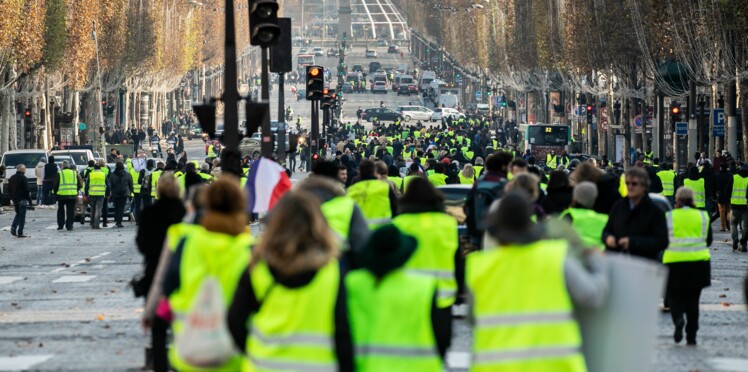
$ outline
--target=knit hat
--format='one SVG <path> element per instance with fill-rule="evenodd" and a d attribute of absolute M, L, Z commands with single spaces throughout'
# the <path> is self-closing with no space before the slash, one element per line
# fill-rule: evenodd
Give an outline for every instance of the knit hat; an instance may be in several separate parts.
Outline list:
<path fill-rule="evenodd" d="M 417 240 L 411 236 L 402 234 L 398 228 L 392 224 L 388 224 L 377 229 L 372 233 L 358 256 L 356 260 L 358 265 L 370 271 L 376 276 L 381 277 L 394 270 L 404 265 L 414 252 L 417 246 Z"/>
<path fill-rule="evenodd" d="M 588 181 L 584 181 L 575 186 L 573 193 L 573 198 L 576 202 L 579 205 L 586 208 L 592 208 L 596 200 L 598 193 L 597 186 L 593 183 Z"/>

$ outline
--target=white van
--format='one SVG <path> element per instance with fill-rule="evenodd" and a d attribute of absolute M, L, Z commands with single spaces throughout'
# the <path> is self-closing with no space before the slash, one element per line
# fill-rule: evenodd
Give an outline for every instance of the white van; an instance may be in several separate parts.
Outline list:
<path fill-rule="evenodd" d="M 4 165 L 6 169 L 1 185 L 2 189 L 2 201 L 8 201 L 10 196 L 8 188 L 9 184 L 9 180 L 11 176 L 15 175 L 17 166 L 21 164 L 25 165 L 27 169 L 25 174 L 28 180 L 30 193 L 34 199 L 37 193 L 36 176 L 35 168 L 41 159 L 46 165 L 49 155 L 49 151 L 38 149 L 24 149 L 22 150 L 12 150 L 4 153 L 0 161 L 0 165 Z"/>
<path fill-rule="evenodd" d="M 420 76 L 419 79 L 419 90 L 425 93 L 432 81 L 436 80 L 436 73 L 433 71 L 423 71 Z"/>
<path fill-rule="evenodd" d="M 437 105 L 435 106 L 440 107 L 452 108 L 455 109 L 459 107 L 459 100 L 457 95 L 451 94 L 441 94 L 438 99 Z"/>

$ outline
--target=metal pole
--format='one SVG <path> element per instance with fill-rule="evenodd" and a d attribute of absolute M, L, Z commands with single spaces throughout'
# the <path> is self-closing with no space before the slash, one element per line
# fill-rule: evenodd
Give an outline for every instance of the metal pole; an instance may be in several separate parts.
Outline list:
<path fill-rule="evenodd" d="M 283 165 L 285 165 L 286 157 L 286 148 L 285 143 L 286 139 L 286 135 L 285 131 L 287 127 L 286 119 L 284 113 L 285 102 L 284 101 L 284 81 L 285 73 L 279 73 L 278 94 L 278 119 L 279 125 L 277 129 L 277 150 L 276 159 Z"/>
<path fill-rule="evenodd" d="M 272 140 L 272 135 L 270 127 L 270 114 L 265 115 L 265 116 L 261 124 L 261 134 L 262 138 L 261 145 L 261 152 L 263 157 L 272 158 L 272 154 L 274 147 L 274 143 Z M 261 93 L 262 101 L 269 104 L 269 74 L 268 51 L 268 47 L 264 46 L 261 49 Z"/>
<path fill-rule="evenodd" d="M 687 150 L 687 155 L 685 161 L 689 161 L 688 157 L 693 155 L 699 150 L 698 145 L 698 128 L 697 117 L 696 82 L 692 79 L 690 79 L 689 87 L 688 108 L 688 127 Z"/>
<path fill-rule="evenodd" d="M 233 0 L 225 0 L 225 40 L 224 63 L 225 68 L 224 75 L 224 94 L 223 98 L 224 104 L 224 126 L 223 141 L 225 148 L 221 153 L 221 167 L 223 172 L 231 173 L 239 177 L 242 175 L 241 163 L 241 155 L 238 148 L 239 142 L 238 117 L 238 101 L 237 78 L 236 51 L 235 32 L 234 9 Z"/>
<path fill-rule="evenodd" d="M 100 65 L 99 52 L 98 40 L 96 32 L 96 21 L 93 21 L 93 37 L 95 42 L 96 60 L 97 66 L 98 86 L 99 84 L 97 95 L 99 110 L 99 117 L 100 121 L 99 124 L 99 128 L 105 128 L 104 115 L 104 108 L 102 103 L 103 99 L 102 94 L 102 81 Z M 97 144 L 96 137 L 98 129 L 95 129 L 93 134 L 94 144 L 93 148 L 97 149 L 102 156 L 105 156 L 104 140 L 104 136 L 99 132 L 99 140 Z"/>

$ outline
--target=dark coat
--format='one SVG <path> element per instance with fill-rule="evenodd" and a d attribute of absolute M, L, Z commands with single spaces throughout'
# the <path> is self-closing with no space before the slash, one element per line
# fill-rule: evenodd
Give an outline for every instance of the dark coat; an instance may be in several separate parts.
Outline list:
<path fill-rule="evenodd" d="M 160 198 L 155 203 L 143 210 L 137 233 L 136 242 L 139 252 L 144 255 L 145 270 L 143 283 L 149 289 L 154 278 L 155 274 L 168 228 L 172 225 L 181 222 L 186 212 L 182 202 L 178 199 Z"/>
<path fill-rule="evenodd" d="M 133 190 L 133 183 L 132 176 L 123 168 L 117 169 L 109 174 L 109 181 L 111 193 L 111 197 L 129 197 Z"/>
<path fill-rule="evenodd" d="M 629 197 L 625 197 L 614 204 L 603 232 L 603 241 L 611 235 L 617 239 L 625 237 L 629 237 L 629 254 L 660 261 L 660 254 L 668 245 L 668 231 L 664 212 L 645 195 L 637 206 L 631 209 Z M 607 251 L 621 251 L 621 247 L 607 247 Z"/>
<path fill-rule="evenodd" d="M 24 173 L 15 173 L 9 180 L 9 185 L 10 197 L 15 204 L 26 199 L 31 206 L 32 201 L 29 189 L 29 185 L 28 180 Z"/>
<path fill-rule="evenodd" d="M 620 177 L 606 174 L 603 174 L 597 182 L 598 196 L 595 202 L 594 209 L 597 213 L 607 214 L 612 210 L 613 205 L 621 199 L 621 195 L 618 191 Z"/>
<path fill-rule="evenodd" d="M 724 171 L 726 172 L 720 172 L 715 178 L 715 187 L 717 202 L 721 204 L 730 204 L 731 188 L 733 176 L 731 173 Z"/>
<path fill-rule="evenodd" d="M 551 215 L 560 213 L 567 209 L 571 205 L 573 196 L 573 187 L 564 187 L 560 188 L 549 189 L 547 195 L 542 199 L 541 205 L 547 215 Z"/>

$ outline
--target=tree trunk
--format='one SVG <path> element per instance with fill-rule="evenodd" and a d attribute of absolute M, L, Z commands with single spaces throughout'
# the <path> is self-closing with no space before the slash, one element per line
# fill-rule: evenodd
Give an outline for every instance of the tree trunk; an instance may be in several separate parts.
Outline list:
<path fill-rule="evenodd" d="M 748 94 L 748 79 L 744 78 L 739 80 L 740 102 L 741 111 L 742 139 L 742 159 L 738 159 L 745 161 L 745 159 L 748 159 Z"/>

